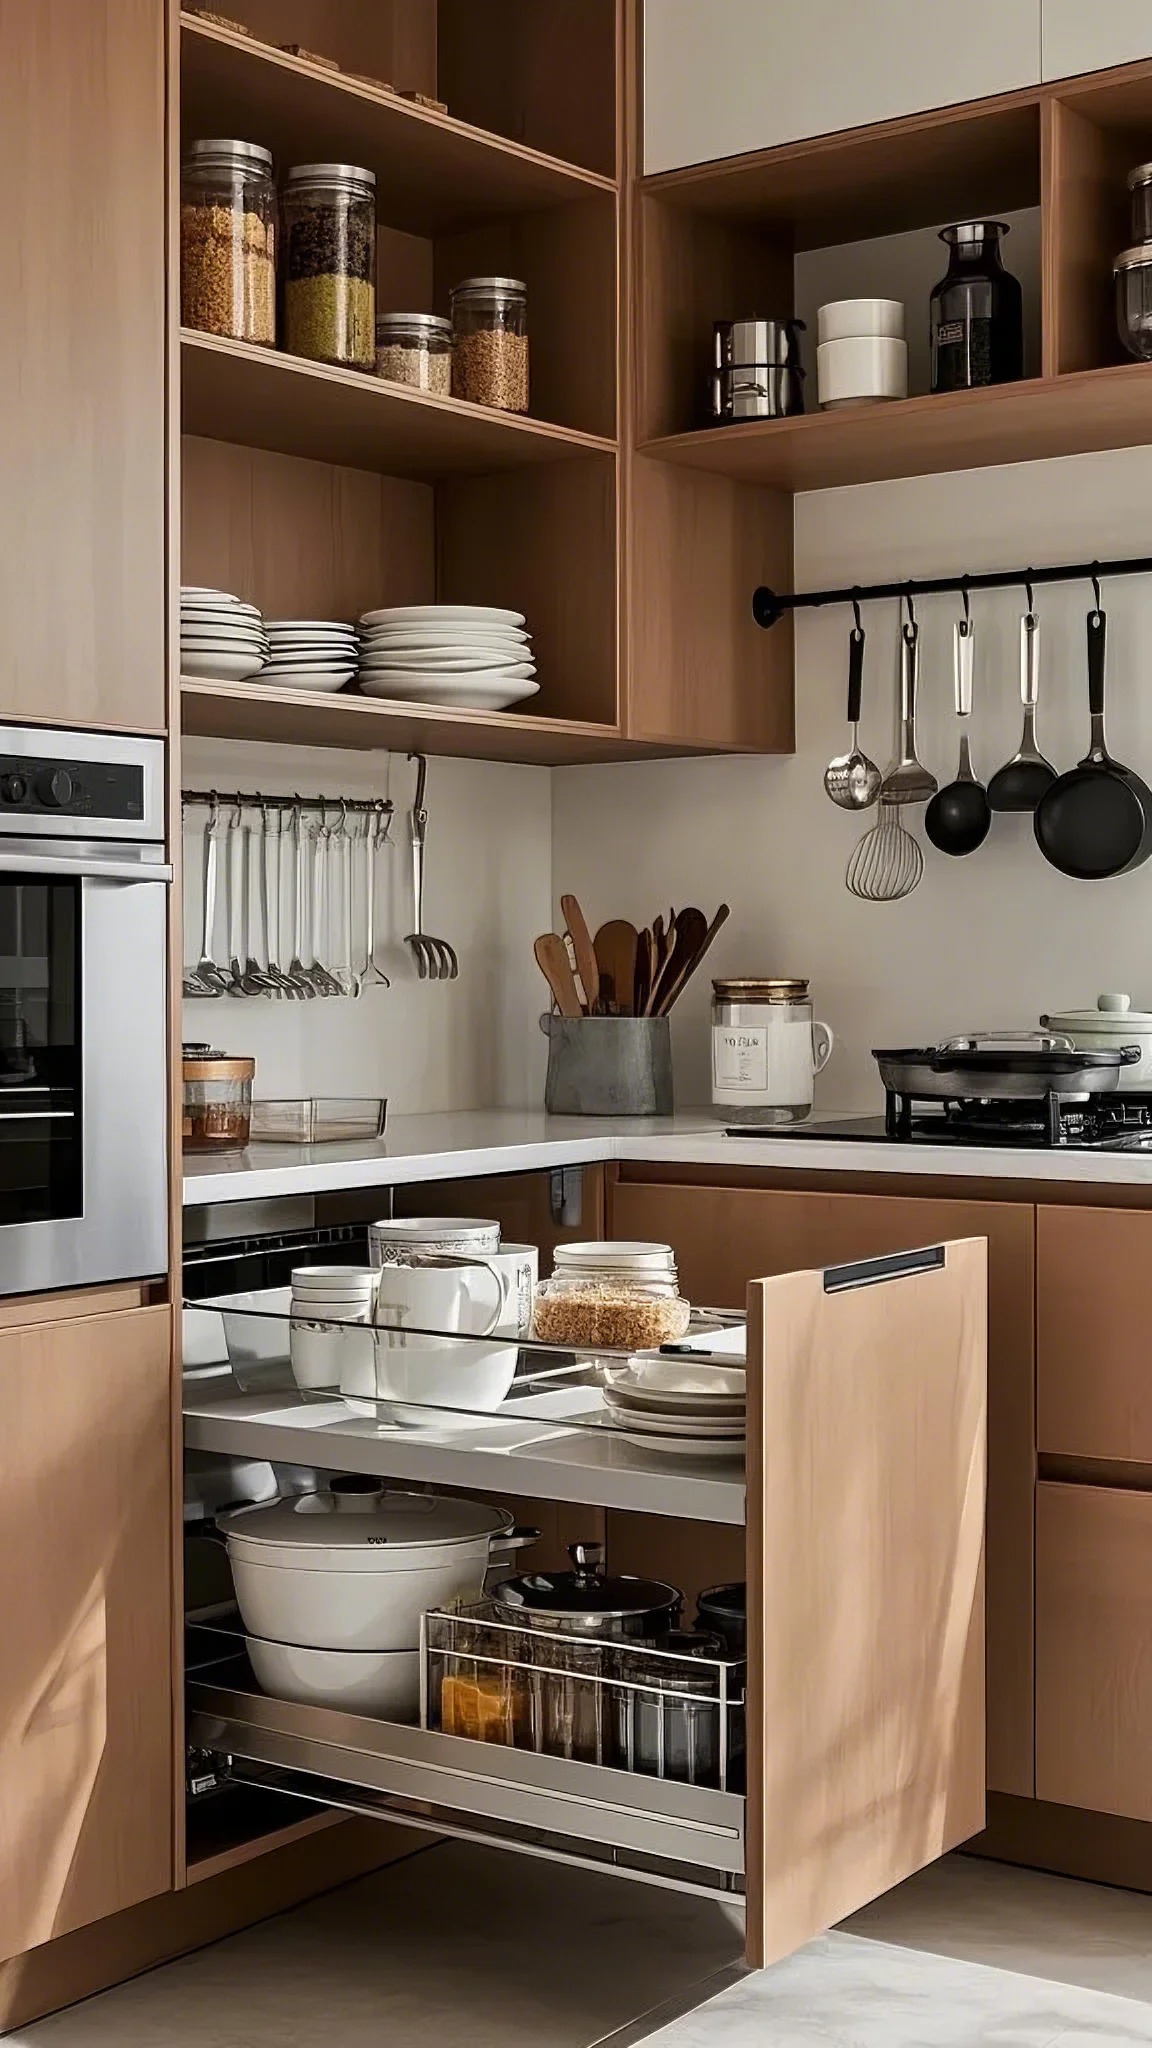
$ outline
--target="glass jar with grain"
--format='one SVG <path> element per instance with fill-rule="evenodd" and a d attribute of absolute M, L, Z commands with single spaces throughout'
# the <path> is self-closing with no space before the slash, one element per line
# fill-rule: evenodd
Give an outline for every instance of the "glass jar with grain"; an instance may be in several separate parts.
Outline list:
<path fill-rule="evenodd" d="M 295 355 L 340 367 L 374 370 L 376 359 L 375 314 L 375 174 L 370 170 L 343 164 L 307 164 L 289 169 L 282 197 L 284 249 L 284 347 Z"/>
<path fill-rule="evenodd" d="M 534 1304 L 533 1335 L 540 1342 L 561 1347 L 631 1351 L 653 1349 L 683 1337 L 689 1325 L 692 1307 L 679 1293 L 677 1270 L 670 1246 L 616 1240 L 556 1246 L 553 1276 L 537 1285 Z"/>
<path fill-rule="evenodd" d="M 529 401 L 529 348 L 527 332 L 527 291 L 523 280 L 495 276 L 466 278 L 451 290 L 453 340 L 452 395 L 468 401 L 518 413 L 527 412 Z"/>
<path fill-rule="evenodd" d="M 185 328 L 273 347 L 276 340 L 276 199 L 271 152 L 263 146 L 235 139 L 206 139 L 193 141 L 183 156 L 181 176 L 181 319 Z"/>
<path fill-rule="evenodd" d="M 452 329 L 450 321 L 440 316 L 423 313 L 393 312 L 376 316 L 376 368 L 378 377 L 438 395 L 451 395 Z"/>

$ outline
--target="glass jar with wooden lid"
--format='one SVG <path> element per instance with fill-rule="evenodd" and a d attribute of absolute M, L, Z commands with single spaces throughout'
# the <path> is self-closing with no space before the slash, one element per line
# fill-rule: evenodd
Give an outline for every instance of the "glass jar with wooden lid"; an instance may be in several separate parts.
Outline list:
<path fill-rule="evenodd" d="M 199 1043 L 183 1047 L 183 1106 L 182 1135 L 184 1152 L 217 1152 L 242 1149 L 249 1143 L 255 1060 L 247 1056 L 232 1056 Z"/>
<path fill-rule="evenodd" d="M 828 1062 L 834 1041 L 830 1027 L 815 1020 L 807 979 L 785 976 L 714 980 L 712 1012 L 712 1098 L 727 1124 L 785 1125 L 805 1120 L 812 1111 L 814 1078 Z"/>

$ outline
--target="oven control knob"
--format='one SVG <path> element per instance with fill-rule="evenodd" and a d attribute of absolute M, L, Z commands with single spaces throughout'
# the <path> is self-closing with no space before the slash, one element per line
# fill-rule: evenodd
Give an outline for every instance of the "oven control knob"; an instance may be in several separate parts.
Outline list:
<path fill-rule="evenodd" d="M 27 796 L 28 786 L 25 778 L 17 774 L 8 774 L 0 782 L 0 799 L 7 803 L 22 803 Z"/>
<path fill-rule="evenodd" d="M 42 771 L 36 778 L 35 793 L 40 802 L 47 807 L 59 807 L 67 805 L 72 799 L 74 792 L 73 778 L 65 768 L 58 768 Z"/>

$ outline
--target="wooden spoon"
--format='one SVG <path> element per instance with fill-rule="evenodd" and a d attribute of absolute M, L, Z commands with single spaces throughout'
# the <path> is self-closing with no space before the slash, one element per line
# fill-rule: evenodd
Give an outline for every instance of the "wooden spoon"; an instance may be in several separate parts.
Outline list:
<path fill-rule="evenodd" d="M 575 953 L 577 972 L 584 991 L 586 1013 L 591 1014 L 599 1008 L 600 971 L 590 931 L 578 900 L 571 894 L 561 896 L 561 905 Z"/>
<path fill-rule="evenodd" d="M 599 973 L 601 1006 L 613 1005 L 618 1014 L 632 1014 L 636 978 L 638 937 L 636 927 L 626 920 L 616 919 L 601 926 L 595 935 L 594 950 Z"/>
<path fill-rule="evenodd" d="M 673 978 L 663 983 L 660 992 L 660 1006 L 656 1014 L 667 1015 L 696 971 L 710 947 L 716 935 L 730 915 L 730 907 L 725 903 L 720 906 L 697 949 Z"/>
<path fill-rule="evenodd" d="M 704 940 L 708 927 L 704 913 L 692 906 L 677 913 L 669 947 L 659 971 L 654 973 L 646 1013 L 653 1016 L 663 1013 L 661 1006 L 665 995 L 690 966 Z"/>
<path fill-rule="evenodd" d="M 553 932 L 537 937 L 534 946 L 535 957 L 548 984 L 560 1014 L 566 1017 L 579 1017 L 583 1014 L 575 979 L 563 938 Z"/>
<path fill-rule="evenodd" d="M 633 1014 L 639 1016 L 647 1014 L 653 979 L 654 942 L 652 932 L 645 927 L 637 936 L 635 971 L 635 985 Z"/>

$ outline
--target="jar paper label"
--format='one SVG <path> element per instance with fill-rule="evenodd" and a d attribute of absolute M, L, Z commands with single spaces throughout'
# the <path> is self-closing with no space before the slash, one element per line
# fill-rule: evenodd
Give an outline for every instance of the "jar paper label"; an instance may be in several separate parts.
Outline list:
<path fill-rule="evenodd" d="M 715 1090 L 742 1092 L 762 1091 L 768 1088 L 768 1028 L 759 1026 L 736 1027 L 715 1025 L 712 1032 L 712 1053 L 713 1085 Z"/>

